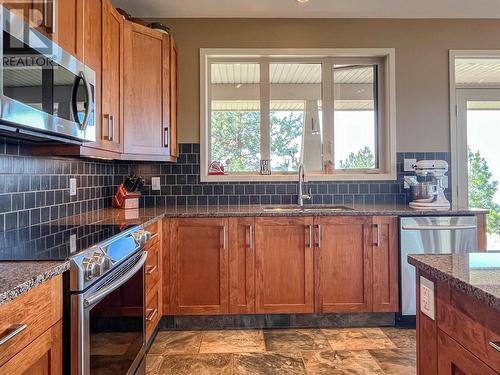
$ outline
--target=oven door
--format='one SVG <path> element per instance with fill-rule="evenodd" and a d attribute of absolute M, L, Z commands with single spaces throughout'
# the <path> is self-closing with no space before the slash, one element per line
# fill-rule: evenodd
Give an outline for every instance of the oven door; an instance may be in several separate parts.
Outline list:
<path fill-rule="evenodd" d="M 0 6 L 1 12 L 2 38 L 0 38 L 0 48 L 3 64 L 0 74 L 1 121 L 8 126 L 1 127 L 7 130 L 11 124 L 13 129 L 20 134 L 56 139 L 68 142 L 96 141 L 95 87 L 96 77 L 95 72 L 28 24 L 20 17 L 6 8 Z"/>
<path fill-rule="evenodd" d="M 147 256 L 146 251 L 140 251 L 117 269 L 83 293 L 71 295 L 71 373 L 82 375 L 99 375 L 103 374 L 124 375 L 134 374 L 145 353 L 145 312 L 144 289 L 144 266 Z"/>

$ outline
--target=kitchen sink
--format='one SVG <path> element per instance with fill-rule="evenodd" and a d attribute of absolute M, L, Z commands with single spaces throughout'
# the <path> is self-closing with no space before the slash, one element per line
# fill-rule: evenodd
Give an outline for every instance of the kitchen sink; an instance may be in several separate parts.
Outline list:
<path fill-rule="evenodd" d="M 322 212 L 327 211 L 325 212 L 332 211 L 353 211 L 354 208 L 342 205 L 332 205 L 310 206 L 306 206 L 302 208 L 298 206 L 288 205 L 286 206 L 272 206 L 264 207 L 263 210 L 265 212 Z"/>

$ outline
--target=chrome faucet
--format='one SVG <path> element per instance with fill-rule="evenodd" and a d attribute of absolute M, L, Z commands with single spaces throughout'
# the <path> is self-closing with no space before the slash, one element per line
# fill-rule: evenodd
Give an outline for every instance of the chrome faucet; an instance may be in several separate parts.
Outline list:
<path fill-rule="evenodd" d="M 305 168 L 303 163 L 300 163 L 299 166 L 298 173 L 299 177 L 298 184 L 298 205 L 302 208 L 304 204 L 304 200 L 309 200 L 312 198 L 310 193 L 308 194 L 304 194 L 303 191 L 303 186 L 306 181 L 305 174 Z"/>

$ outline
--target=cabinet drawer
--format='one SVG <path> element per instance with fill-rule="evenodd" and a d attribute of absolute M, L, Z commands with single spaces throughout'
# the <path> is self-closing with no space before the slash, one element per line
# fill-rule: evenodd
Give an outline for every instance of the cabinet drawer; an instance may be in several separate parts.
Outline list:
<path fill-rule="evenodd" d="M 500 322 L 498 319 L 498 312 L 487 306 L 479 303 L 470 297 L 454 289 L 443 283 L 438 283 L 437 316 L 438 327 L 448 335 L 460 343 L 470 352 L 491 368 L 500 374 L 500 352 L 493 347 L 496 343 L 500 343 Z"/>
<path fill-rule="evenodd" d="M 145 265 L 145 279 L 146 293 L 160 280 L 162 271 L 161 266 L 161 247 L 159 243 L 158 243 L 147 248 L 148 256 Z"/>
<path fill-rule="evenodd" d="M 161 238 L 161 228 L 160 223 L 159 221 L 155 221 L 155 222 L 147 226 L 145 229 L 151 233 L 152 237 L 150 241 L 148 243 L 146 247 L 150 247 L 155 245 L 159 243 Z"/>
<path fill-rule="evenodd" d="M 6 304 L 0 307 L 0 340 L 12 335 L 12 337 L 0 345 L 0 367 L 58 321 L 62 319 L 62 276 L 57 276 L 49 281 L 31 290 L 13 301 Z"/>
<path fill-rule="evenodd" d="M 153 333 L 161 318 L 162 314 L 162 308 L 161 310 L 162 302 L 162 298 L 161 283 L 157 283 L 150 291 L 146 293 L 146 341 L 148 341 Z"/>
<path fill-rule="evenodd" d="M 62 321 L 60 321 L 48 329 L 6 363 L 0 367 L 0 374 L 19 375 L 45 374 L 52 375 L 62 375 Z"/>

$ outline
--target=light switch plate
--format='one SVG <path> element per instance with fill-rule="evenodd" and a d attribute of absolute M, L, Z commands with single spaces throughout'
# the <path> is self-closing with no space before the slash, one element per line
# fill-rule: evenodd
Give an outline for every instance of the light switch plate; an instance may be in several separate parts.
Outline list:
<path fill-rule="evenodd" d="M 160 177 L 152 177 L 152 190 L 158 191 L 162 189 L 161 188 Z"/>
<path fill-rule="evenodd" d="M 404 159 L 404 171 L 407 172 L 411 171 L 415 171 L 415 167 L 417 160 L 415 159 Z"/>
<path fill-rule="evenodd" d="M 435 287 L 433 282 L 421 276 L 420 277 L 420 309 L 422 313 L 423 313 L 433 320 L 435 320 Z"/>
<path fill-rule="evenodd" d="M 77 185 L 76 178 L 70 178 L 69 182 L 70 188 L 70 196 L 75 196 L 77 193 Z"/>

